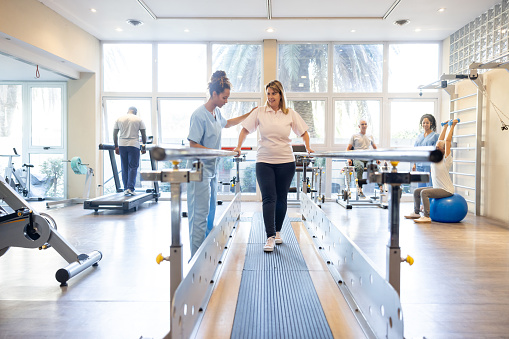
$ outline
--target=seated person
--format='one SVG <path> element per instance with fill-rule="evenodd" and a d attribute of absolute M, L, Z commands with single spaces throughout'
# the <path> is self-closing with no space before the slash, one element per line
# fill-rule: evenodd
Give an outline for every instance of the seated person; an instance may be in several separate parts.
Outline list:
<path fill-rule="evenodd" d="M 449 131 L 445 140 L 444 140 L 448 125 L 444 125 L 435 148 L 439 150 L 444 154 L 444 158 L 438 163 L 431 163 L 431 175 L 433 187 L 421 187 L 414 190 L 414 212 L 404 217 L 408 219 L 413 219 L 417 223 L 431 223 L 430 212 L 430 198 L 443 198 L 451 196 L 454 194 L 454 187 L 449 174 L 449 170 L 453 163 L 451 151 L 451 145 L 454 128 L 458 121 L 457 119 L 449 121 Z M 419 215 L 421 200 L 424 207 L 423 216 Z"/>
<path fill-rule="evenodd" d="M 358 126 L 360 129 L 359 133 L 353 134 L 347 147 L 347 151 L 355 149 L 356 150 L 377 149 L 373 136 L 366 134 L 367 129 L 368 125 L 366 120 L 361 119 Z M 349 166 L 354 166 L 355 168 L 356 176 L 358 180 L 362 179 L 364 169 L 369 161 L 350 159 L 347 162 Z M 364 197 L 361 186 L 359 186 L 359 196 Z"/>

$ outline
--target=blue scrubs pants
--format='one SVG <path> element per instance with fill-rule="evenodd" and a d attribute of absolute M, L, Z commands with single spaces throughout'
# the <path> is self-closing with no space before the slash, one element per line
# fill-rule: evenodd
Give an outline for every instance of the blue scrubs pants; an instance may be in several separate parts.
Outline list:
<path fill-rule="evenodd" d="M 189 231 L 191 250 L 191 258 L 195 254 L 203 242 L 214 226 L 214 219 L 216 210 L 217 190 L 217 180 L 215 166 L 215 160 L 213 165 L 205 165 L 203 171 L 203 180 L 200 182 L 189 182 L 187 185 L 188 188 L 187 193 L 188 219 L 189 223 Z"/>

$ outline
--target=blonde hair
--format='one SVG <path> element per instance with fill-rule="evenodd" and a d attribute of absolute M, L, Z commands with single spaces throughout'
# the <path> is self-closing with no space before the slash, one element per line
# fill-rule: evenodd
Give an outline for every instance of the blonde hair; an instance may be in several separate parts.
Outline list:
<path fill-rule="evenodd" d="M 286 107 L 286 103 L 283 85 L 277 80 L 271 80 L 265 87 L 265 91 L 267 91 L 269 87 L 270 88 L 275 92 L 280 94 L 281 98 L 279 105 L 280 110 L 281 109 L 284 114 L 288 114 L 288 108 Z M 267 100 L 266 105 L 270 106 Z"/>

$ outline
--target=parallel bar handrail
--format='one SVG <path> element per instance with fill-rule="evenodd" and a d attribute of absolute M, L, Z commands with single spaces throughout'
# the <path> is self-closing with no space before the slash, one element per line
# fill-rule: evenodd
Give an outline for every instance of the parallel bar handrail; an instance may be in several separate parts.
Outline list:
<path fill-rule="evenodd" d="M 147 148 L 151 153 L 154 159 L 158 161 L 178 160 L 183 159 L 207 159 L 221 157 L 227 157 L 236 156 L 238 153 L 231 151 L 226 151 L 193 147 L 164 146 L 152 145 L 147 145 Z"/>
<path fill-rule="evenodd" d="M 309 156 L 317 158 L 338 158 L 347 159 L 376 160 L 396 161 L 405 162 L 439 162 L 442 160 L 443 156 L 442 152 L 432 147 L 422 147 L 422 149 L 387 149 L 365 150 L 341 151 L 318 152 L 309 154 L 304 152 L 295 152 L 294 155 L 305 156 Z"/>
<path fill-rule="evenodd" d="M 477 148 L 473 147 L 451 147 L 451 150 L 474 150 Z"/>

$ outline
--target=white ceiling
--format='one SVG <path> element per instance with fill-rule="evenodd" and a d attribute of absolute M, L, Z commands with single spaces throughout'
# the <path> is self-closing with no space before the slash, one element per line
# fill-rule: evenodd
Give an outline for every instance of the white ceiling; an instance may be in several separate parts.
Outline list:
<path fill-rule="evenodd" d="M 502 0 L 315 0 L 311 1 L 293 0 L 142 0 L 38 0 L 42 3 L 101 40 L 190 41 L 260 41 L 264 39 L 276 39 L 280 41 L 391 41 L 442 40 L 458 29 Z M 132 27 L 126 23 L 127 18 L 141 20 L 144 24 L 137 27 Z M 392 23 L 400 19 L 409 19 L 410 24 L 400 27 Z M 268 19 L 267 3 L 271 3 L 272 20 Z M 142 5 L 144 3 L 157 19 L 152 18 Z M 397 5 L 386 19 L 382 19 L 393 5 Z M 274 34 L 265 31 L 268 27 L 275 28 Z M 447 8 L 442 14 L 436 11 L 440 8 Z M 97 9 L 95 13 L 90 12 L 91 8 Z M 117 28 L 123 29 L 118 33 Z M 415 32 L 418 27 L 421 31 Z"/>
<path fill-rule="evenodd" d="M 502 0 L 315 0 L 311 1 L 293 0 L 183 0 L 39 0 L 43 4 L 99 39 L 105 41 L 216 41 L 220 42 L 235 41 L 261 41 L 265 39 L 276 39 L 280 41 L 417 41 L 441 41 L 460 28 Z M 34 66 L 10 60 L 0 54 L 0 80 L 34 80 Z M 407 18 L 411 23 L 398 27 L 393 21 Z M 129 25 L 127 19 L 141 20 L 143 24 L 137 27 Z M 268 27 L 275 29 L 273 33 L 265 32 Z M 438 8 L 447 8 L 443 13 L 438 12 Z M 68 79 L 55 75 L 60 80 Z M 269 7 L 271 17 L 269 21 Z"/>

